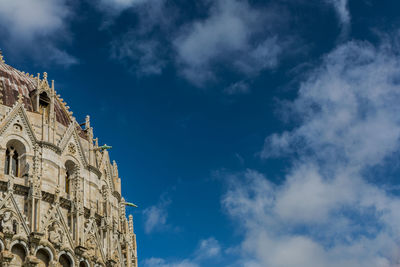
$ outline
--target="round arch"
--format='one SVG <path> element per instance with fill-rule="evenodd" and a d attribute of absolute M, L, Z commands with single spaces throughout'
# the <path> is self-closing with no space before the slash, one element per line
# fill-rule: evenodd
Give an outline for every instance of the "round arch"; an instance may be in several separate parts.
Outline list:
<path fill-rule="evenodd" d="M 31 140 L 30 140 L 23 136 L 14 133 L 10 133 L 6 135 L 1 143 L 1 147 L 6 147 L 11 141 L 11 143 L 17 141 L 15 142 L 20 142 L 24 147 L 26 151 L 24 152 L 28 153 L 32 153 L 33 152 L 33 148 L 31 144 L 32 143 Z"/>
<path fill-rule="evenodd" d="M 14 256 L 9 265 L 11 267 L 23 266 L 23 264 L 27 255 L 29 254 L 25 242 L 18 241 L 14 241 L 11 246 L 11 251 Z"/>
<path fill-rule="evenodd" d="M 75 267 L 74 258 L 71 254 L 70 252 L 64 251 L 60 253 L 58 259 L 59 264 L 63 267 Z"/>
<path fill-rule="evenodd" d="M 26 161 L 27 146 L 26 142 L 19 137 L 8 139 L 5 144 L 5 158 L 4 173 L 7 174 L 13 175 L 17 177 L 22 177 L 29 172 L 29 168 Z"/>
<path fill-rule="evenodd" d="M 67 162 L 71 162 L 72 163 L 78 168 L 82 168 L 84 166 L 80 163 L 82 162 L 75 156 L 70 154 L 66 154 L 64 157 L 65 159 L 64 164 L 64 168 L 67 163 Z"/>
<path fill-rule="evenodd" d="M 38 267 L 49 267 L 50 263 L 52 260 L 52 254 L 50 249 L 46 249 L 45 247 L 41 247 L 43 248 L 38 248 L 35 254 L 36 256 L 39 261 Z"/>
<path fill-rule="evenodd" d="M 81 261 L 80 259 L 79 266 L 80 267 L 90 267 L 90 265 L 88 261 L 86 259 L 82 259 Z"/>
<path fill-rule="evenodd" d="M 29 253 L 28 246 L 26 242 L 22 240 L 18 239 L 17 239 L 13 241 L 12 241 L 10 245 L 11 249 L 14 245 L 19 245 L 17 244 L 21 245 L 24 249 L 27 256 Z"/>
<path fill-rule="evenodd" d="M 45 250 L 49 257 L 50 262 L 51 261 L 55 260 L 54 259 L 54 254 L 52 249 L 48 247 L 43 245 L 39 245 L 36 249 L 35 252 L 35 254 L 36 256 L 40 249 L 41 250 Z"/>

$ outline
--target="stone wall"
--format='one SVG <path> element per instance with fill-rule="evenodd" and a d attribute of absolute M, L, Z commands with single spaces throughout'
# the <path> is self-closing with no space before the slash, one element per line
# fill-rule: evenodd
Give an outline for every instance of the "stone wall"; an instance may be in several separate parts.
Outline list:
<path fill-rule="evenodd" d="M 30 89 L 29 96 L 33 99 L 31 109 L 27 111 L 25 98 L 21 94 L 11 107 L 0 103 L 0 266 L 116 266 L 133 267 L 137 266 L 136 238 L 134 233 L 132 216 L 127 220 L 125 213 L 125 202 L 121 195 L 121 181 L 116 163 L 111 161 L 106 149 L 98 146 L 97 141 L 93 142 L 93 133 L 88 116 L 84 125 L 79 125 L 68 110 L 61 109 L 57 112 L 64 112 L 68 119 L 56 120 L 56 107 L 65 107 L 65 103 L 55 93 L 54 86 L 50 87 L 46 75 L 43 80 L 38 78 L 37 86 Z M 47 101 L 43 104 L 37 100 L 39 96 Z M 5 81 L 0 75 L 0 83 Z M 66 120 L 70 121 L 68 125 L 64 125 Z"/>

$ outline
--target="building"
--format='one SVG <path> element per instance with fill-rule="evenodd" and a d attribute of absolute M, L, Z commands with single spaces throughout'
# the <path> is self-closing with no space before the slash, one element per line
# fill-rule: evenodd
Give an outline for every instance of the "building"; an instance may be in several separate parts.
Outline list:
<path fill-rule="evenodd" d="M 93 132 L 88 115 L 84 123 L 78 124 L 64 101 L 55 93 L 54 82 L 48 83 L 47 74 L 33 76 L 17 70 L 6 64 L 0 54 L 0 249 L 0 266 L 65 266 L 73 267 L 116 266 L 137 267 L 136 239 L 133 228 L 132 215 L 127 221 L 125 211 L 125 202 L 121 195 L 121 181 L 115 161 L 111 162 L 106 147 L 99 147 L 97 139 L 93 139 Z"/>

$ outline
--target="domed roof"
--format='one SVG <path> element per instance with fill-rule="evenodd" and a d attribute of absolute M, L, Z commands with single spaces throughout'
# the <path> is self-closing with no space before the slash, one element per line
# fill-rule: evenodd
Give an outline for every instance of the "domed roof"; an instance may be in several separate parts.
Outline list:
<path fill-rule="evenodd" d="M 21 94 L 23 97 L 23 102 L 26 109 L 31 112 L 35 112 L 33 100 L 32 95 L 38 90 L 41 83 L 47 83 L 47 73 L 42 80 L 38 77 L 29 76 L 29 75 L 14 68 L 6 64 L 2 58 L 0 53 L 0 104 L 12 107 L 18 100 L 18 96 Z M 69 115 L 64 103 L 56 95 L 55 108 L 56 120 L 65 126 L 68 126 L 71 122 L 71 116 Z"/>

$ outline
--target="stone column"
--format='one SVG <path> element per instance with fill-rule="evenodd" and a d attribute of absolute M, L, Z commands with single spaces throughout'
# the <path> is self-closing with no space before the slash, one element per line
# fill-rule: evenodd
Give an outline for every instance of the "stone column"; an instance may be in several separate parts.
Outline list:
<path fill-rule="evenodd" d="M 42 199 L 41 192 L 41 183 L 40 179 L 41 175 L 41 153 L 39 145 L 35 145 L 34 148 L 33 169 L 32 173 L 32 177 L 29 178 L 29 184 L 30 188 L 29 195 L 29 209 L 30 213 L 29 215 L 31 231 L 34 232 L 38 231 L 40 228 L 40 211 L 41 197 Z"/>

